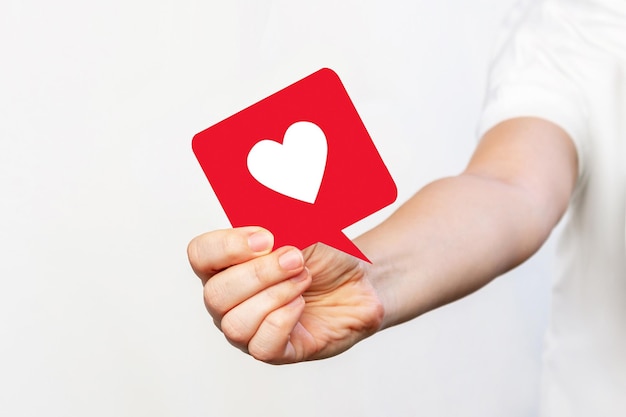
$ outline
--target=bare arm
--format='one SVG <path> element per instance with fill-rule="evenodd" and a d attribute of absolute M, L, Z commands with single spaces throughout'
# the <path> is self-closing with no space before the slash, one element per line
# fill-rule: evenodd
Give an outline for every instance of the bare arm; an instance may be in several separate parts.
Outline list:
<path fill-rule="evenodd" d="M 577 160 L 575 148 L 565 132 L 549 122 L 532 118 L 521 118 L 507 121 L 490 130 L 482 140 L 465 171 L 459 176 L 439 180 L 423 188 L 386 221 L 371 231 L 358 238 L 357 243 L 373 262 L 366 273 L 381 297 L 385 310 L 384 327 L 404 321 L 468 294 L 527 259 L 542 245 L 566 209 L 577 177 Z"/>
<path fill-rule="evenodd" d="M 577 177 L 577 160 L 575 148 L 565 132 L 549 122 L 531 117 L 505 121 L 485 135 L 466 169 L 461 175 L 436 181 L 419 191 L 385 222 L 357 239 L 356 243 L 372 261 L 371 265 L 320 244 L 302 251 L 288 247 L 272 250 L 272 235 L 255 227 L 211 232 L 193 239 L 188 249 L 191 265 L 203 282 L 205 303 L 209 312 L 230 343 L 260 360 L 272 363 L 284 363 L 323 358 L 337 354 L 382 328 L 403 322 L 468 294 L 530 257 L 542 244 L 565 211 Z"/>

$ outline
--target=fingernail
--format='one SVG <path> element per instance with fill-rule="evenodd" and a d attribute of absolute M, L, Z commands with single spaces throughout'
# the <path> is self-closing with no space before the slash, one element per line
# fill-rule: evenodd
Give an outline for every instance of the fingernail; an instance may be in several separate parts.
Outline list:
<path fill-rule="evenodd" d="M 249 246 L 253 252 L 262 252 L 271 249 L 273 242 L 273 238 L 271 234 L 265 231 L 259 231 L 249 236 L 248 241 Z"/>
<path fill-rule="evenodd" d="M 279 264 L 283 269 L 287 270 L 291 270 L 296 269 L 302 266 L 304 262 L 301 252 L 297 250 L 292 249 L 280 256 L 278 260 Z"/>
<path fill-rule="evenodd" d="M 306 280 L 308 278 L 309 272 L 306 267 L 301 273 L 296 276 L 291 278 L 291 281 L 295 283 L 301 282 Z"/>

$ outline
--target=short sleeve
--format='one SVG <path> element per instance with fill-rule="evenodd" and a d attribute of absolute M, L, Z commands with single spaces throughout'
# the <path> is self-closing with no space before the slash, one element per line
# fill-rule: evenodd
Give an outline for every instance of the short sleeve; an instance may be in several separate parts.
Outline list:
<path fill-rule="evenodd" d="M 535 117 L 547 120 L 557 125 L 567 132 L 573 141 L 577 150 L 579 164 L 579 179 L 584 174 L 587 133 L 587 113 L 583 90 L 579 87 L 577 69 L 580 65 L 581 59 L 576 49 L 576 35 L 567 24 L 566 17 L 560 15 L 554 10 L 539 4 L 528 11 L 513 27 L 506 28 L 494 59 L 491 64 L 486 98 L 478 129 L 479 138 L 496 125 L 508 119 L 519 117 Z"/>

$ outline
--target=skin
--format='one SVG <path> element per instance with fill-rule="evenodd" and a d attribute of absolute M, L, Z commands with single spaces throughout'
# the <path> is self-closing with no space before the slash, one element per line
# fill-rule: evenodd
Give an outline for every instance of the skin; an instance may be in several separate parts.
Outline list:
<path fill-rule="evenodd" d="M 380 225 L 354 240 L 373 264 L 369 264 L 322 244 L 316 244 L 302 251 L 290 246 L 272 250 L 273 238 L 270 232 L 259 227 L 248 227 L 208 232 L 193 239 L 187 247 L 190 264 L 203 283 L 205 305 L 214 322 L 231 344 L 261 361 L 280 364 L 327 358 L 343 352 L 359 341 L 387 327 L 401 323 L 474 292 L 498 276 L 522 263 L 540 248 L 565 211 L 578 176 L 578 165 L 575 147 L 566 133 L 554 124 L 538 118 L 517 118 L 503 122 L 485 134 L 464 172 L 457 176 L 441 179 L 424 187 Z"/>

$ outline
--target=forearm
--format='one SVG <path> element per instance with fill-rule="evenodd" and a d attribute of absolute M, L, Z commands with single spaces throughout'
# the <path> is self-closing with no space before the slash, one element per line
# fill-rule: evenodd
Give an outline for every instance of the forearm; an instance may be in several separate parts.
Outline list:
<path fill-rule="evenodd" d="M 518 265 L 536 252 L 547 238 L 566 208 L 575 181 L 576 163 L 575 153 L 569 140 L 562 131 L 542 121 L 524 120 L 493 131 L 464 174 L 434 182 L 417 193 L 384 223 L 357 239 L 357 243 L 372 261 L 372 265 L 366 266 L 366 274 L 381 298 L 385 311 L 382 327 L 387 327 L 413 318 L 433 309 L 462 297 L 480 288 L 499 275 Z M 534 159 L 530 166 L 524 167 L 523 149 L 508 152 L 514 157 L 504 163 L 505 169 L 481 161 L 484 155 L 489 160 L 503 160 L 497 157 L 501 140 L 492 136 L 505 136 L 507 148 L 514 147 L 517 140 L 525 148 L 535 140 L 555 144 L 555 155 L 546 150 L 547 154 Z M 550 162 L 564 166 L 560 174 L 547 174 L 541 171 L 551 172 Z M 518 176 L 517 171 L 531 173 Z M 556 180 L 549 175 L 561 175 Z M 553 135 L 546 138 L 540 135 Z"/>
<path fill-rule="evenodd" d="M 385 310 L 384 328 L 405 321 L 471 293 L 501 274 L 521 263 L 536 251 L 550 233 L 537 218 L 539 214 L 529 201 L 523 189 L 496 181 L 469 175 L 462 175 L 437 181 L 421 190 L 384 223 L 359 238 L 357 243 L 372 260 L 372 265 L 368 267 L 368 275 L 382 299 Z"/>

